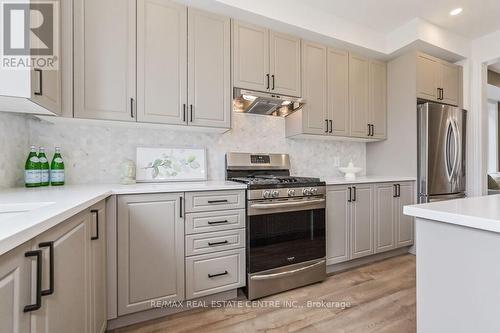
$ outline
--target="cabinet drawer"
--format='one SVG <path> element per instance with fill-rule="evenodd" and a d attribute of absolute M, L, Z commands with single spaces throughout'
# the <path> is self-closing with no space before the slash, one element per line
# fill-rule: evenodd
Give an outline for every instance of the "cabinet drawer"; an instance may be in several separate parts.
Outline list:
<path fill-rule="evenodd" d="M 190 257 L 186 258 L 186 299 L 192 299 L 245 286 L 245 248 L 240 249 L 232 250 Z"/>
<path fill-rule="evenodd" d="M 219 211 L 196 213 L 192 213 L 186 214 L 185 223 L 185 234 L 191 234 L 225 230 L 241 228 L 245 227 L 245 212 L 244 208 L 239 210 Z"/>
<path fill-rule="evenodd" d="M 187 192 L 185 196 L 186 202 L 186 207 L 185 209 L 187 213 L 192 212 L 211 211 L 233 209 L 241 209 L 245 208 L 245 190 L 239 190 L 237 191 L 216 191 L 194 192 Z"/>
<path fill-rule="evenodd" d="M 221 251 L 245 247 L 245 229 L 236 229 L 238 230 L 221 231 L 209 233 L 197 234 L 186 236 L 186 256 L 196 255 Z"/>

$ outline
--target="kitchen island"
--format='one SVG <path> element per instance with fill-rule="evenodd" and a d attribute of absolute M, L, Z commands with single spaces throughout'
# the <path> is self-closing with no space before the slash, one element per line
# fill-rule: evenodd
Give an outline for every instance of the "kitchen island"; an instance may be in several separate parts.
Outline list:
<path fill-rule="evenodd" d="M 500 321 L 498 315 L 500 308 L 500 195 L 459 199 L 404 207 L 404 214 L 415 217 L 417 250 L 416 263 L 417 289 L 417 332 L 433 333 L 438 332 L 479 332 L 483 333 L 500 332 Z"/>

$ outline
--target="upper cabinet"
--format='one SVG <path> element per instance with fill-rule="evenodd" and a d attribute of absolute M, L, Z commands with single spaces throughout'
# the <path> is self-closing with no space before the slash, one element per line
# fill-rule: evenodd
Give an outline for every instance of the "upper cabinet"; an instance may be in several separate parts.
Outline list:
<path fill-rule="evenodd" d="M 63 62 L 69 60 L 62 57 L 62 44 L 61 31 L 66 28 L 67 18 L 62 16 L 60 20 L 44 19 L 43 15 L 47 14 L 53 17 L 61 13 L 65 14 L 71 5 L 65 1 L 50 1 L 50 7 L 45 7 L 41 15 L 30 15 L 29 10 L 34 9 L 39 5 L 35 0 L 27 1 L 31 7 L 21 8 L 15 12 L 23 11 L 22 16 L 29 18 L 27 26 L 36 27 L 45 32 L 52 32 L 52 34 L 42 34 L 31 40 L 27 38 L 16 38 L 27 36 L 32 32 L 28 30 L 15 34 L 12 38 L 5 41 L 3 65 L 0 71 L 0 111 L 27 113 L 46 115 L 59 115 L 62 111 L 62 81 L 61 70 L 63 66 Z M 31 63 L 31 67 L 22 67 L 22 63 Z M 10 14 L 5 9 L 5 18 Z M 47 26 L 53 24 L 52 28 Z M 47 8 L 51 9 L 50 13 Z"/>
<path fill-rule="evenodd" d="M 306 103 L 302 110 L 293 113 L 286 118 L 286 136 L 291 137 L 306 137 L 311 134 L 335 138 L 339 137 L 364 141 L 376 141 L 386 139 L 387 135 L 387 69 L 385 63 L 324 46 L 320 44 L 302 41 L 302 93 Z"/>
<path fill-rule="evenodd" d="M 349 87 L 349 56 L 348 52 L 331 48 L 328 48 L 327 54 L 328 98 L 328 109 L 329 133 L 342 136 L 348 136 L 350 132 L 349 127 Z"/>
<path fill-rule="evenodd" d="M 190 8 L 170 0 L 109 0 L 104 4 L 96 0 L 76 0 L 75 5 L 75 69 L 74 116 L 78 118 L 102 119 L 187 126 L 198 126 L 226 129 L 230 127 L 231 102 L 230 67 L 230 19 Z"/>
<path fill-rule="evenodd" d="M 185 6 L 170 1 L 154 0 L 138 0 L 137 13 L 137 121 L 144 122 L 174 124 L 187 124 L 186 110 L 187 104 L 187 10 Z"/>
<path fill-rule="evenodd" d="M 135 109 L 136 55 L 136 0 L 110 0 L 105 2 L 97 0 L 74 0 L 74 117 L 80 118 L 105 119 L 127 121 L 136 121 Z"/>
<path fill-rule="evenodd" d="M 462 77 L 460 66 L 455 65 L 434 57 L 421 53 L 417 54 L 417 97 L 423 99 L 457 106 L 461 104 L 460 98 L 461 94 L 461 87 Z"/>
<path fill-rule="evenodd" d="M 387 136 L 387 67 L 386 63 L 374 60 L 370 60 L 369 65 L 369 125 L 371 125 L 371 136 L 380 139 L 385 139 Z"/>
<path fill-rule="evenodd" d="M 300 68 L 301 60 L 301 42 L 299 38 L 271 31 L 268 29 L 242 22 L 236 21 L 233 24 L 233 84 L 235 87 L 260 91 L 274 92 L 280 94 L 297 97 L 301 97 L 301 72 Z"/>
<path fill-rule="evenodd" d="M 351 54 L 349 60 L 349 88 L 350 122 L 350 135 L 358 137 L 368 137 L 371 133 L 371 129 L 369 123 L 369 83 L 369 59 L 357 55 Z"/>
<path fill-rule="evenodd" d="M 230 79 L 231 75 L 230 22 L 229 18 L 194 9 L 188 7 L 188 93 L 189 115 L 189 124 L 199 126 L 229 128 L 232 105 L 231 83 Z"/>
<path fill-rule="evenodd" d="M 310 42 L 304 42 L 302 48 L 302 86 L 303 96 L 307 101 L 302 110 L 303 132 L 310 134 L 322 134 L 327 132 L 326 117 L 328 111 L 327 106 L 327 48 L 322 45 Z"/>

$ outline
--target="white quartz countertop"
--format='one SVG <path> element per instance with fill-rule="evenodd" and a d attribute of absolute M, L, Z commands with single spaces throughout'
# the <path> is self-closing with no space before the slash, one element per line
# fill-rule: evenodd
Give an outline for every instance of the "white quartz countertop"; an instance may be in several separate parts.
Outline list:
<path fill-rule="evenodd" d="M 420 218 L 468 227 L 494 232 L 500 233 L 500 195 L 490 195 L 492 196 L 474 197 L 436 202 L 424 204 L 407 206 L 404 207 L 404 214 Z"/>
<path fill-rule="evenodd" d="M 74 215 L 88 208 L 111 195 L 118 194 L 161 193 L 204 191 L 215 190 L 225 190 L 246 189 L 246 185 L 239 183 L 223 181 L 208 181 L 204 182 L 185 182 L 123 185 L 117 184 L 89 185 L 69 185 L 58 187 L 32 188 L 34 189 L 18 188 L 0 190 L 0 255 L 5 253 L 42 233 Z"/>
<path fill-rule="evenodd" d="M 328 178 L 324 179 L 327 185 L 337 185 L 358 184 L 374 183 L 393 182 L 416 181 L 416 177 L 393 176 L 395 177 L 389 176 L 361 176 L 353 180 L 347 180 L 343 177 L 335 178 Z"/>

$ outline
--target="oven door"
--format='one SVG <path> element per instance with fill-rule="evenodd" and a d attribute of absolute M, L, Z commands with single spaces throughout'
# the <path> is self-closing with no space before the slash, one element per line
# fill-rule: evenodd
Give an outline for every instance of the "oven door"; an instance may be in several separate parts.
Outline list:
<path fill-rule="evenodd" d="M 324 198 L 314 198 L 302 203 L 297 201 L 289 202 L 249 202 L 248 208 L 247 239 L 248 244 L 247 265 L 248 273 L 254 273 L 288 265 L 295 264 L 325 257 L 326 252 L 325 235 L 325 207 Z"/>

